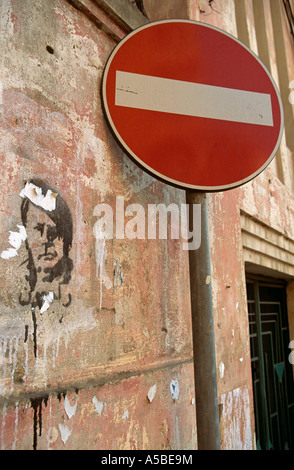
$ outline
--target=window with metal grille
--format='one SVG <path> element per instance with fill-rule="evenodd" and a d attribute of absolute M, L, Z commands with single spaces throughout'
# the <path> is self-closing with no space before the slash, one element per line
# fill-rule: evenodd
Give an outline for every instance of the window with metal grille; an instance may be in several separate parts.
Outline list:
<path fill-rule="evenodd" d="M 251 354 L 252 379 L 253 385 L 255 420 L 257 448 L 264 450 L 280 450 L 293 449 L 294 425 L 294 397 L 292 367 L 288 360 L 289 350 L 289 338 L 285 283 L 272 281 L 261 280 L 253 277 L 247 277 L 247 293 Z"/>

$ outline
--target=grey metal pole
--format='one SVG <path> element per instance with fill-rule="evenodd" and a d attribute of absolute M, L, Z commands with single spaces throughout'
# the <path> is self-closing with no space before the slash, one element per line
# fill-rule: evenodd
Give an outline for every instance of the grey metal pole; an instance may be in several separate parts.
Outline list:
<path fill-rule="evenodd" d="M 201 244 L 198 250 L 189 250 L 190 278 L 193 340 L 196 413 L 198 444 L 198 450 L 220 450 L 220 434 L 216 368 L 213 314 L 210 258 L 206 195 L 205 193 L 195 192 L 187 190 L 186 192 L 187 204 L 189 204 L 189 217 L 190 223 L 193 212 L 193 204 L 201 204 Z"/>

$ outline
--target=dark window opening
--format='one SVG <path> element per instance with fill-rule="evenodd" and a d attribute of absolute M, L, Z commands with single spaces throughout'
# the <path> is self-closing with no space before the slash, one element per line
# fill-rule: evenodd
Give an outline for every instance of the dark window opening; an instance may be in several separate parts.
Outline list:
<path fill-rule="evenodd" d="M 247 294 L 251 357 L 252 378 L 254 401 L 255 425 L 257 449 L 266 450 L 292 450 L 294 433 L 294 395 L 292 366 L 289 361 L 289 335 L 286 296 L 286 285 L 282 282 L 269 281 L 247 276 Z"/>

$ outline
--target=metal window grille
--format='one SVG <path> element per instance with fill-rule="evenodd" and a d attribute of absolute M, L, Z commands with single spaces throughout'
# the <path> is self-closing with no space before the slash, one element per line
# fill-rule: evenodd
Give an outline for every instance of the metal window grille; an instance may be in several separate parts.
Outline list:
<path fill-rule="evenodd" d="M 247 278 L 247 292 L 250 338 L 252 375 L 253 385 L 257 448 L 265 450 L 280 450 L 293 449 L 294 423 L 294 396 L 292 368 L 288 360 L 289 348 L 289 337 L 285 285 L 281 283 L 268 282 L 253 278 Z"/>

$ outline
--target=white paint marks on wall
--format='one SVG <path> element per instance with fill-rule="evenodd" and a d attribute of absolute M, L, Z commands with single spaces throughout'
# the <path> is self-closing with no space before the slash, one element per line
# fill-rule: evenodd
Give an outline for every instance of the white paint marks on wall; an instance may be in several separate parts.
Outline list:
<path fill-rule="evenodd" d="M 3 86 L 1 80 L 0 83 L 0 113 L 3 112 Z"/>
<path fill-rule="evenodd" d="M 17 225 L 19 231 L 17 232 L 9 231 L 10 234 L 8 240 L 12 248 L 9 247 L 8 249 L 4 250 L 1 254 L 1 258 L 5 259 L 9 259 L 14 257 L 18 255 L 18 251 L 21 246 L 21 243 L 26 240 L 27 236 L 26 230 L 24 226 L 20 225 Z"/>
<path fill-rule="evenodd" d="M 123 414 L 122 416 L 122 420 L 128 419 L 129 417 L 129 413 L 128 409 L 126 409 Z"/>
<path fill-rule="evenodd" d="M 4 259 L 9 259 L 14 257 L 18 254 L 16 249 L 12 248 L 9 248 L 7 249 L 3 251 L 2 250 L 1 257 Z"/>
<path fill-rule="evenodd" d="M 172 379 L 170 383 L 170 392 L 173 399 L 173 400 L 177 400 L 179 397 L 179 392 L 180 392 L 179 388 L 179 384 L 177 379 Z"/>
<path fill-rule="evenodd" d="M 42 306 L 40 310 L 40 314 L 42 314 L 49 309 L 50 306 L 54 299 L 54 294 L 51 290 L 48 294 L 43 296 L 43 302 Z"/>
<path fill-rule="evenodd" d="M 147 395 L 150 403 L 152 402 L 155 397 L 157 388 L 157 385 L 155 384 L 152 386 L 151 386 L 149 390 Z"/>
<path fill-rule="evenodd" d="M 5 402 L 2 409 L 2 417 L 1 434 L 1 450 L 5 450 L 4 435 L 5 426 L 6 422 L 7 406 L 7 405 Z"/>
<path fill-rule="evenodd" d="M 17 319 L 11 319 L 2 329 L 0 339 L 0 395 L 5 397 L 5 393 L 7 393 L 9 382 L 8 376 L 10 375 L 10 392 L 12 392 L 14 387 L 14 378 L 16 367 L 17 367 L 19 346 L 22 342 L 21 340 L 23 336 L 20 330 L 19 324 Z"/>
<path fill-rule="evenodd" d="M 223 362 L 221 362 L 219 366 L 219 370 L 220 378 L 223 378 L 224 376 L 224 374 L 225 366 Z"/>
<path fill-rule="evenodd" d="M 43 340 L 44 360 L 37 361 L 36 367 L 43 368 L 44 379 L 47 372 L 47 366 L 50 370 L 56 367 L 56 360 L 60 354 L 61 344 L 67 349 L 73 333 L 82 330 L 92 330 L 95 326 L 95 322 L 93 316 L 94 307 L 85 308 L 80 300 L 76 299 L 77 306 L 77 310 L 68 312 L 68 315 L 72 315 L 72 319 L 67 323 L 64 322 L 60 323 L 58 317 L 51 316 L 50 322 L 52 323 L 52 328 L 48 331 Z M 27 348 L 28 342 L 26 342 L 23 347 Z M 23 332 L 21 329 L 21 339 L 23 336 Z M 28 356 L 27 351 L 26 353 L 26 359 Z M 51 304 L 50 308 L 52 308 Z M 1 386 L 1 379 L 0 384 Z"/>
<path fill-rule="evenodd" d="M 69 419 L 73 417 L 75 415 L 77 408 L 77 395 L 76 398 L 74 405 L 71 405 L 67 396 L 66 396 L 64 400 L 64 408 Z"/>
<path fill-rule="evenodd" d="M 15 338 L 11 338 L 10 341 L 10 349 L 9 360 L 9 364 L 12 364 L 11 377 L 11 383 L 10 390 L 12 393 L 14 386 L 14 375 L 17 363 L 17 354 L 19 343 L 19 338 L 17 337 Z M 13 357 L 12 355 L 12 351 L 14 351 L 13 353 Z M 13 339 L 14 341 L 14 347 L 13 344 Z"/>
<path fill-rule="evenodd" d="M 221 417 L 223 433 L 223 446 L 224 450 L 252 450 L 253 445 L 252 440 L 250 413 L 250 406 L 249 393 L 247 389 L 237 388 L 221 396 L 222 412 Z"/>
<path fill-rule="evenodd" d="M 66 425 L 60 424 L 59 425 L 59 431 L 60 429 L 61 438 L 64 444 L 66 443 L 72 431 Z"/>
<path fill-rule="evenodd" d="M 20 402 L 16 401 L 15 406 L 15 420 L 14 425 L 15 423 L 14 430 L 14 440 L 12 445 L 11 450 L 16 450 L 17 437 L 18 433 L 18 424 L 19 418 L 18 420 L 19 403 Z"/>
<path fill-rule="evenodd" d="M 234 338 L 234 334 L 235 335 L 234 329 L 232 329 L 232 338 Z M 233 340 L 231 341 L 231 345 L 233 345 Z"/>
<path fill-rule="evenodd" d="M 56 199 L 59 193 L 54 193 L 50 190 L 47 191 L 46 195 L 43 195 L 41 188 L 37 186 L 30 182 L 27 182 L 25 186 L 20 193 L 19 196 L 23 198 L 26 197 L 33 203 L 38 206 L 39 206 L 45 210 L 51 211 L 56 209 Z"/>
<path fill-rule="evenodd" d="M 106 272 L 105 265 L 107 257 L 107 253 L 106 240 L 110 238 L 110 234 L 106 230 L 104 226 L 104 222 L 100 219 L 94 224 L 93 231 L 95 239 L 96 239 L 95 244 L 96 270 L 96 275 L 98 278 L 100 274 L 100 308 L 102 308 L 102 289 L 104 285 L 108 291 L 112 288 L 113 284 L 111 280 L 108 276 Z M 94 208 L 93 215 L 96 216 L 101 216 L 103 209 L 103 205 L 101 204 Z"/>
<path fill-rule="evenodd" d="M 96 414 L 97 412 L 100 417 L 104 408 L 104 404 L 103 402 L 98 400 L 96 396 L 95 395 L 92 399 L 93 404 L 94 404 Z"/>
<path fill-rule="evenodd" d="M 19 230 L 18 232 L 11 232 L 10 230 L 9 243 L 17 250 L 20 248 L 22 241 L 26 240 L 27 236 L 26 230 L 24 226 L 20 225 L 17 225 L 17 226 Z"/>

